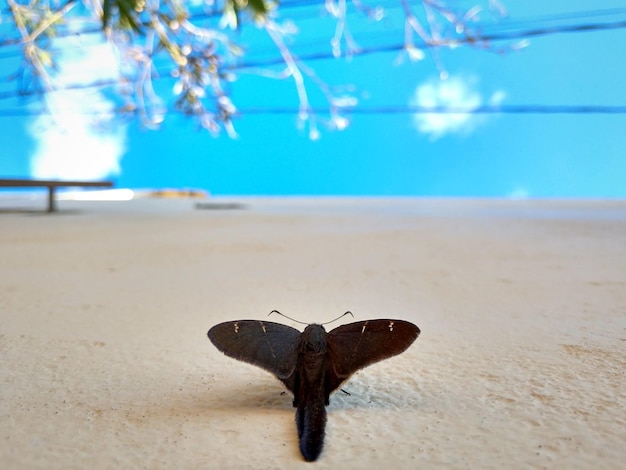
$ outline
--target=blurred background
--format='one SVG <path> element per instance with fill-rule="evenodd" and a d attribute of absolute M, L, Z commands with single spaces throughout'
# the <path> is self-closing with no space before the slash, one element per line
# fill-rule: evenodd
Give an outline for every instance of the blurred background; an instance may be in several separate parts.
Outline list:
<path fill-rule="evenodd" d="M 405 196 L 626 198 L 626 63 L 622 53 L 626 38 L 626 6 L 619 0 L 528 2 L 520 0 L 428 1 L 376 0 L 367 1 L 284 0 L 275 9 L 267 2 L 203 2 L 199 0 L 184 2 L 184 15 L 164 1 L 153 11 L 133 0 L 119 0 L 118 8 L 109 13 L 108 34 L 103 34 L 101 18 L 93 17 L 93 2 L 24 2 L 0 0 L 0 176 L 63 179 L 112 179 L 118 188 L 197 188 L 218 195 L 392 195 Z M 132 6 L 137 24 L 124 29 L 124 5 Z M 54 34 L 43 33 L 43 18 L 55 27 Z M 26 8 L 35 8 L 41 16 L 28 16 Z"/>

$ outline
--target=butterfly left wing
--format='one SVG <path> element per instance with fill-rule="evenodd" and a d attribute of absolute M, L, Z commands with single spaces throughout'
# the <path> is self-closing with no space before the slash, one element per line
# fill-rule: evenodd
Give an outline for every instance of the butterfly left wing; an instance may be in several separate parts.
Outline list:
<path fill-rule="evenodd" d="M 208 332 L 208 336 L 214 345 L 227 356 L 258 366 L 272 373 L 279 379 L 287 384 L 286 380 L 293 374 L 296 366 L 296 346 L 301 333 L 296 329 L 279 323 L 251 320 L 242 320 L 221 323 L 212 327 Z"/>
<path fill-rule="evenodd" d="M 335 328 L 328 333 L 328 347 L 330 363 L 326 380 L 326 389 L 328 394 L 335 390 L 345 380 L 352 374 L 358 370 L 374 363 L 402 353 L 411 345 L 420 334 L 420 330 L 415 324 L 401 320 L 379 319 L 352 323 Z"/>

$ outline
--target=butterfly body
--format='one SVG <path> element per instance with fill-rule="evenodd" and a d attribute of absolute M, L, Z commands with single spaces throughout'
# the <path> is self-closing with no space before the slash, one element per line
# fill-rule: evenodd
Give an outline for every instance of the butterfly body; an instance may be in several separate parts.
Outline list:
<path fill-rule="evenodd" d="M 326 420 L 326 407 L 329 403 L 330 394 L 338 388 L 354 372 L 373 363 L 399 354 L 408 348 L 421 332 L 418 327 L 407 321 L 386 320 L 370 320 L 343 325 L 327 332 L 322 325 L 314 324 L 308 325 L 302 333 L 294 328 L 273 322 L 246 320 L 227 322 L 216 325 L 209 330 L 208 336 L 217 348 L 228 356 L 256 365 L 274 374 L 294 395 L 293 406 L 297 408 L 296 421 L 301 452 L 306 461 L 315 461 L 322 451 Z"/>

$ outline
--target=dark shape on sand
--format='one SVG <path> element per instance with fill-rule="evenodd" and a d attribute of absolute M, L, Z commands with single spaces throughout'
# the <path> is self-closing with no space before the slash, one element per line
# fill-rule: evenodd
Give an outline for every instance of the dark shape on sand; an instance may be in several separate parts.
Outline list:
<path fill-rule="evenodd" d="M 419 328 L 412 323 L 400 320 L 379 319 L 356 322 L 340 326 L 327 333 L 321 324 L 309 324 L 302 333 L 295 328 L 272 322 L 249 320 L 232 321 L 219 324 L 209 329 L 208 336 L 215 346 L 226 355 L 262 368 L 274 374 L 294 394 L 293 406 L 297 408 L 296 420 L 301 453 L 306 461 L 315 461 L 322 451 L 326 419 L 326 407 L 329 403 L 329 395 L 356 371 L 374 363 L 402 353 L 413 343 L 420 333 Z"/>

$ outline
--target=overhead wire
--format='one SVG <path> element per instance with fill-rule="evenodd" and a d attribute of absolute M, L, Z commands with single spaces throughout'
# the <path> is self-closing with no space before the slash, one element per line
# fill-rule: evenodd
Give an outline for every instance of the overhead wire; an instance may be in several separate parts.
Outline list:
<path fill-rule="evenodd" d="M 451 45 L 468 45 L 484 44 L 490 42 L 523 39 L 556 34 L 577 33 L 621 29 L 626 28 L 626 19 L 609 23 L 592 23 L 542 28 L 537 28 L 520 31 L 516 31 L 487 34 L 482 34 L 478 37 L 462 37 L 438 44 L 431 44 L 427 43 L 415 44 L 415 48 L 424 48 L 443 47 Z M 357 56 L 368 55 L 373 53 L 396 52 L 406 48 L 405 43 L 395 43 L 368 47 L 353 51 L 350 55 Z M 243 62 L 232 68 L 239 69 L 276 65 L 282 63 L 282 58 L 270 58 L 270 59 Z M 297 55 L 298 60 L 303 61 L 330 59 L 336 58 L 331 52 L 323 51 Z"/>
<path fill-rule="evenodd" d="M 471 109 L 447 108 L 438 109 L 432 108 L 427 109 L 408 106 L 390 106 L 350 108 L 344 112 L 355 114 L 441 113 L 473 113 L 529 114 L 622 114 L 626 112 L 626 106 L 570 105 L 515 105 L 513 106 L 485 106 Z M 577 33 L 612 30 L 626 28 L 626 19 L 608 22 L 593 22 L 529 28 L 521 30 L 498 31 L 483 34 L 477 39 L 462 37 L 454 40 L 455 44 L 471 44 L 515 40 L 557 34 Z M 229 70 L 242 70 L 284 64 L 282 57 L 271 57 L 267 59 L 245 60 L 230 67 Z M 405 43 L 394 43 L 366 47 L 352 52 L 353 57 L 389 52 L 398 52 L 405 48 Z M 294 108 L 269 107 L 267 108 L 241 108 L 240 114 L 289 114 L 299 112 Z M 69 85 L 58 89 L 63 90 L 98 88 L 117 85 L 117 80 L 100 80 L 88 83 Z M 41 94 L 41 91 L 34 90 L 12 91 L 0 92 L 0 100 L 15 98 L 27 99 Z M 299 54 L 296 58 L 300 61 L 310 61 L 336 58 L 329 50 Z M 0 116 L 29 114 L 29 111 L 9 110 L 0 110 Z M 595 10 L 588 13 L 606 17 L 607 10 Z M 437 47 L 433 44 L 424 43 L 415 45 L 420 48 Z M 155 78 L 169 78 L 168 71 L 162 71 Z M 626 13 L 626 9 L 612 9 L 611 13 Z M 310 5 L 316 4 L 315 0 L 309 0 Z M 285 5 L 295 4 L 300 2 L 289 2 Z M 559 21 L 568 15 L 560 15 Z M 555 15 L 550 18 L 555 19 L 559 15 Z"/>
<path fill-rule="evenodd" d="M 605 16 L 626 16 L 626 8 L 614 8 L 610 9 L 598 9 L 536 17 L 521 18 L 517 20 L 504 19 L 500 22 L 488 23 L 485 27 L 497 30 L 501 28 L 518 28 L 529 24 L 534 25 L 540 23 Z M 100 34 L 103 28 L 99 23 L 83 29 L 68 29 L 55 32 L 55 38 L 93 34 Z M 298 0 L 290 2 L 281 2 L 280 12 L 294 10 L 314 6 L 323 7 L 325 0 Z M 222 16 L 222 11 L 191 11 L 188 20 L 193 21 L 200 21 L 214 19 Z M 375 5 L 390 9 L 401 8 L 399 0 L 379 0 Z M 0 41 L 0 47 L 15 46 L 22 43 L 22 38 L 17 36 L 13 38 L 5 38 Z M 308 12 L 300 15 L 300 19 L 320 19 L 320 12 Z M 349 15 L 361 13 L 356 9 L 349 9 L 345 13 Z M 147 28 L 150 22 L 144 21 L 142 25 Z M 294 15 L 286 16 L 281 19 L 292 19 Z"/>
<path fill-rule="evenodd" d="M 514 22 L 504 21 L 500 24 L 496 23 L 488 24 L 481 29 L 480 36 L 476 38 L 460 38 L 450 40 L 456 44 L 466 44 L 475 41 L 496 41 L 531 37 L 562 32 L 580 32 L 587 28 L 587 30 L 613 29 L 621 27 L 626 23 L 626 9 L 622 8 L 599 10 L 588 10 L 583 12 L 567 13 L 555 15 L 550 15 L 534 18 L 521 19 Z M 621 16 L 621 20 L 587 25 L 564 25 L 548 27 L 537 27 L 539 23 L 603 16 L 617 16 Z M 320 6 L 324 5 L 324 0 L 299 0 L 281 4 L 281 11 L 294 7 Z M 95 26 L 91 28 L 75 31 L 57 32 L 56 37 L 60 38 L 72 35 L 77 36 L 94 33 L 101 33 L 101 26 Z M 219 16 L 222 12 L 202 12 L 191 14 L 190 20 L 199 20 Z M 318 54 L 323 58 L 330 58 L 335 57 L 327 53 L 312 53 L 297 54 L 301 60 L 317 60 Z M 383 52 L 401 49 L 403 45 L 382 45 L 365 47 L 375 52 L 379 50 Z M 310 40 L 295 46 L 299 49 L 311 49 L 317 44 L 327 44 L 328 40 Z M 14 50 L 0 54 L 1 59 L 23 56 L 22 50 Z M 0 48 L 7 45 L 16 46 L 21 40 L 20 38 L 0 40 Z M 528 30 L 518 31 L 514 30 L 525 24 L 531 24 L 534 28 L 529 32 Z M 283 62 L 281 57 L 266 59 L 268 64 Z M 392 31 L 386 30 L 384 35 L 403 34 L 402 30 Z M 319 18 L 319 13 L 313 13 L 308 18 Z M 393 0 L 392 7 L 399 7 L 397 0 Z M 92 45 L 87 44 L 80 47 L 88 48 Z M 253 60 L 252 66 L 259 66 Z M 264 52 L 256 50 L 257 55 Z M 418 47 L 430 47 L 424 44 Z M 377 33 L 369 33 L 369 37 Z"/>
<path fill-rule="evenodd" d="M 454 44 L 471 44 L 496 41 L 520 39 L 556 34 L 588 32 L 619 29 L 626 29 L 626 20 L 609 23 L 591 23 L 543 28 L 538 28 L 521 31 L 496 33 L 481 36 L 476 40 L 472 38 L 459 38 L 454 40 Z M 361 56 L 380 53 L 402 51 L 405 47 L 405 43 L 393 43 L 384 45 L 368 47 L 352 52 L 352 56 Z M 243 61 L 237 64 L 225 68 L 232 71 L 253 68 L 265 67 L 284 63 L 282 56 L 273 58 L 254 61 Z M 326 51 L 297 55 L 298 62 L 331 59 L 337 58 L 331 52 Z M 59 90 L 63 90 L 98 87 L 117 84 L 114 80 L 102 80 L 84 84 L 77 84 L 59 87 Z M 0 93 L 0 99 L 4 99 L 19 96 L 26 96 L 39 93 L 36 91 L 20 93 L 13 91 Z M 435 44 L 423 43 L 414 45 L 419 48 L 426 48 L 441 47 Z M 167 71 L 157 70 L 157 79 L 168 75 Z"/>
<path fill-rule="evenodd" d="M 626 114 L 626 105 L 500 105 L 496 106 L 490 105 L 469 107 L 459 106 L 421 106 L 401 105 L 399 106 L 365 106 L 346 108 L 342 110 L 343 114 L 377 115 L 408 114 Z M 299 108 L 294 107 L 249 107 L 238 110 L 242 115 L 259 114 L 298 114 Z M 329 111 L 325 108 L 312 108 L 311 111 L 315 113 L 324 113 Z"/>
<path fill-rule="evenodd" d="M 422 106 L 404 105 L 392 106 L 387 105 L 383 106 L 358 106 L 341 109 L 340 115 L 344 116 L 357 115 L 390 115 L 413 114 L 465 114 L 470 115 L 483 114 L 552 115 L 557 114 L 580 115 L 605 115 L 626 114 L 626 105 L 498 105 L 470 106 Z M 253 115 L 298 115 L 303 111 L 297 106 L 273 106 L 271 107 L 242 107 L 237 109 L 234 115 L 238 117 Z M 21 108 L 0 110 L 0 117 L 29 116 L 53 114 L 50 110 L 44 109 Z M 85 116 L 108 116 L 112 114 L 124 116 L 134 115 L 133 111 L 121 109 L 105 111 L 88 111 L 72 113 L 65 113 Z M 311 107 L 306 110 L 313 114 L 325 114 L 329 112 L 328 107 Z M 160 114 L 185 114 L 177 109 L 160 110 Z"/>
<path fill-rule="evenodd" d="M 98 22 L 82 29 L 67 29 L 56 32 L 55 38 L 61 38 L 71 36 L 78 36 L 92 34 L 98 34 L 102 33 L 102 25 Z M 189 20 L 194 21 L 213 20 L 222 16 L 224 12 L 214 9 L 206 10 L 196 11 L 190 10 Z M 297 8 L 308 7 L 317 4 L 322 7 L 324 0 L 296 0 L 298 1 L 285 2 L 281 3 L 280 11 L 283 11 Z M 16 46 L 23 42 L 22 37 L 17 36 L 10 38 L 5 38 L 0 41 L 0 47 L 11 46 Z M 151 23 L 147 20 L 143 20 L 139 25 L 143 27 L 149 27 Z M 6 13 L 10 14 L 10 10 Z"/>

